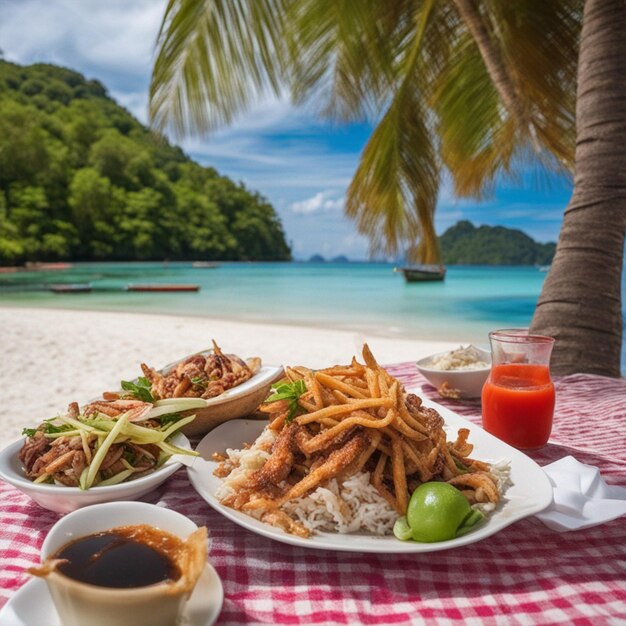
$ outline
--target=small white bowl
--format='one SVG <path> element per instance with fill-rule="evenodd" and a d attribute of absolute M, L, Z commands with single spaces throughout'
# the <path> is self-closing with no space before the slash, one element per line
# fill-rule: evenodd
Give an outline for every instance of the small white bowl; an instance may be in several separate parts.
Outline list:
<path fill-rule="evenodd" d="M 418 371 L 435 387 L 439 389 L 445 382 L 451 390 L 458 390 L 460 398 L 475 398 L 480 397 L 483 386 L 490 372 L 491 366 L 491 356 L 490 351 L 479 348 L 476 349 L 481 353 L 483 360 L 489 364 L 479 369 L 468 369 L 446 370 L 434 369 L 429 366 L 433 359 L 437 358 L 449 353 L 449 351 L 442 352 L 430 355 L 421 359 L 416 363 Z"/>
<path fill-rule="evenodd" d="M 137 624 L 166 625 L 178 623 L 176 617 L 183 610 L 202 618 L 200 623 L 211 624 L 220 612 L 223 599 L 223 590 L 219 577 L 213 568 L 207 563 L 186 607 L 185 603 L 190 593 L 174 595 L 159 584 L 129 589 L 114 589 L 94 586 L 69 579 L 55 572 L 45 578 L 57 608 L 67 621 L 73 624 L 92 624 L 99 626 L 110 624 Z M 76 511 L 62 518 L 51 528 L 42 545 L 41 556 L 42 563 L 71 541 L 121 526 L 147 524 L 174 535 L 184 540 L 197 529 L 196 524 L 184 515 L 169 509 L 141 502 L 110 502 L 89 507 Z"/>
<path fill-rule="evenodd" d="M 19 440 L 4 448 L 0 453 L 0 478 L 12 485 L 36 501 L 40 506 L 58 513 L 67 513 L 90 505 L 107 502 L 133 500 L 137 499 L 156 488 L 181 467 L 181 462 L 166 462 L 161 468 L 142 477 L 115 485 L 105 486 L 96 486 L 86 490 L 81 490 L 77 487 L 46 484 L 37 484 L 26 477 L 18 454 L 23 445 L 23 440 Z M 183 435 L 179 433 L 171 441 L 180 447 L 190 449 L 189 440 Z"/>

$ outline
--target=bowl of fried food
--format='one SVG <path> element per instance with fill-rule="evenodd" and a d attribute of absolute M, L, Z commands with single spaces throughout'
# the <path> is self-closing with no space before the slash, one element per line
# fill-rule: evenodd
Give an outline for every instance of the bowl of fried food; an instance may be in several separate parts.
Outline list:
<path fill-rule="evenodd" d="M 169 403 L 174 403 L 183 398 L 194 398 L 200 402 L 186 413 L 195 415 L 195 419 L 182 427 L 181 432 L 188 436 L 204 434 L 223 422 L 252 414 L 267 396 L 272 383 L 281 377 L 283 370 L 281 366 L 264 365 L 258 357 L 243 359 L 236 355 L 224 353 L 213 340 L 213 347 L 187 356 L 158 370 L 144 363 L 140 364 L 144 375 L 133 381 L 122 381 L 122 390 L 103 394 L 104 400 L 137 399 L 154 403 L 165 410 Z"/>
<path fill-rule="evenodd" d="M 437 389 L 440 396 L 451 400 L 474 398 L 480 397 L 482 388 L 489 374 L 491 366 L 491 352 L 469 344 L 466 348 L 462 346 L 455 350 L 434 354 L 417 361 L 416 365 L 419 372 Z"/>

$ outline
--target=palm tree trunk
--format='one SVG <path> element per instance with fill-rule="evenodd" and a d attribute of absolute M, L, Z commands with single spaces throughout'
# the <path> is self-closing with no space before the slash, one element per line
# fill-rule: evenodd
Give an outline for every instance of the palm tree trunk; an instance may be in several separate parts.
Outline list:
<path fill-rule="evenodd" d="M 618 377 L 620 373 L 620 358 L 622 335 L 621 280 L 626 222 L 626 2 L 622 0 L 586 0 L 585 4 L 579 58 L 577 97 L 577 135 L 574 192 L 565 212 L 556 253 L 551 269 L 545 281 L 531 325 L 531 331 L 557 337 L 551 367 L 559 374 L 586 372 Z"/>

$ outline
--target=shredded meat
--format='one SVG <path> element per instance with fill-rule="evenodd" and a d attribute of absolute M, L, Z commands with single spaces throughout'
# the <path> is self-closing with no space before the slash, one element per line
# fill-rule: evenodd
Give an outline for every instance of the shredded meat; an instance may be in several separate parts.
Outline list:
<path fill-rule="evenodd" d="M 217 344 L 213 341 L 213 350 L 209 355 L 196 354 L 180 362 L 169 373 L 161 373 L 142 362 L 141 366 L 144 376 L 151 382 L 151 394 L 157 399 L 176 397 L 192 397 L 211 398 L 219 395 L 229 389 L 239 385 L 252 377 L 254 373 L 253 368 L 237 356 L 223 353 Z"/>

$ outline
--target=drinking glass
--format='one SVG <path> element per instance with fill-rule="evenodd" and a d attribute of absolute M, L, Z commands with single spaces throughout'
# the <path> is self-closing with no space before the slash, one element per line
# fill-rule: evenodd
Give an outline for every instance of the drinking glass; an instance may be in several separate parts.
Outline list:
<path fill-rule="evenodd" d="M 552 428 L 555 400 L 555 389 L 550 375 L 549 362 L 555 339 L 551 337 L 529 334 L 527 329 L 504 329 L 489 333 L 492 357 L 492 365 L 490 374 L 482 389 L 482 420 L 484 429 L 509 444 L 520 449 L 535 449 L 547 444 Z"/>

